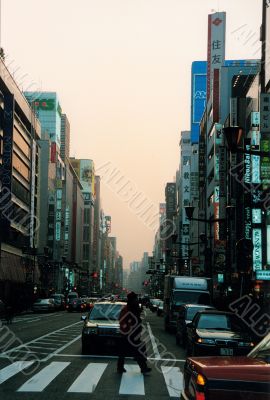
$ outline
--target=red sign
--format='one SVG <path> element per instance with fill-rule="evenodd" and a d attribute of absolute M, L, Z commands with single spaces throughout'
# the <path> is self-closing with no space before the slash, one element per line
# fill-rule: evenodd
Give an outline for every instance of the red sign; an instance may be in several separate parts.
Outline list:
<path fill-rule="evenodd" d="M 54 141 L 51 145 L 51 161 L 52 163 L 56 163 L 56 144 Z"/>

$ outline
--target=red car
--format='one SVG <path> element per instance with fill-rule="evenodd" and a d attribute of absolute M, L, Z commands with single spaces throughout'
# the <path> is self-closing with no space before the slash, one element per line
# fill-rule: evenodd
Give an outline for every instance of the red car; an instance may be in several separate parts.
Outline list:
<path fill-rule="evenodd" d="M 184 388 L 180 398 L 183 400 L 257 400 L 270 400 L 270 332 L 247 356 L 231 357 L 215 356 L 217 357 L 192 357 L 187 359 L 184 369 Z"/>

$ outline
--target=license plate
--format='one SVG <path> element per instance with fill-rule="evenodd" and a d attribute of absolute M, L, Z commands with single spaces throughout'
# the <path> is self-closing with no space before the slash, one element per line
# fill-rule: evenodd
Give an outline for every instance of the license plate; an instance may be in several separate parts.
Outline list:
<path fill-rule="evenodd" d="M 227 348 L 221 348 L 220 350 L 220 354 L 226 356 L 232 356 L 233 354 L 233 349 Z"/>

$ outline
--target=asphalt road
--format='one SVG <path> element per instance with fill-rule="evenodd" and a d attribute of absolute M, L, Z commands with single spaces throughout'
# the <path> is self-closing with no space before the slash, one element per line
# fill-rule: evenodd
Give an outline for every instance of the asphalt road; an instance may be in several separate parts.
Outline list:
<path fill-rule="evenodd" d="M 79 400 L 84 399 L 139 399 L 160 400 L 178 398 L 182 387 L 182 372 L 185 359 L 185 351 L 175 344 L 175 336 L 164 331 L 162 317 L 158 317 L 147 310 L 144 316 L 144 326 L 143 337 L 147 346 L 148 361 L 153 370 L 147 375 L 142 375 L 136 363 L 131 359 L 126 360 L 127 373 L 121 375 L 116 372 L 117 357 L 109 354 L 102 356 L 82 356 L 80 339 L 82 326 L 81 313 L 67 313 L 63 311 L 51 314 L 29 314 L 15 318 L 12 325 L 2 325 L 0 332 L 0 398 L 7 400 L 23 399 L 27 400 L 36 399 L 52 400 L 69 399 Z"/>

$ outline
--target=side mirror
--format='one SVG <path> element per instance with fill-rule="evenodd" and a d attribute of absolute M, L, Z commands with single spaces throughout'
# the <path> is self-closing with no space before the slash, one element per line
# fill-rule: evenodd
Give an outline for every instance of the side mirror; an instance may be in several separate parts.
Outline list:
<path fill-rule="evenodd" d="M 84 322 L 87 318 L 87 316 L 83 315 L 81 317 L 82 322 L 83 320 Z"/>

